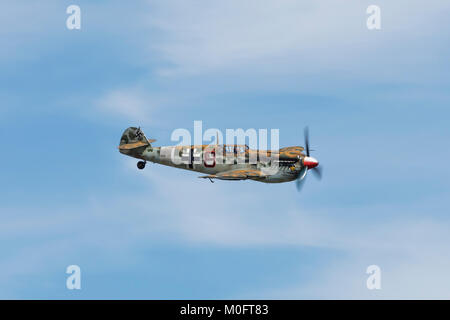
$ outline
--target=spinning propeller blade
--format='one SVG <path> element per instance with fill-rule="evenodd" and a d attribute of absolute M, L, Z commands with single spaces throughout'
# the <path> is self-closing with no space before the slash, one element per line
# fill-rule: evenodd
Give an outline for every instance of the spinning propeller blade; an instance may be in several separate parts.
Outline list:
<path fill-rule="evenodd" d="M 321 180 L 322 176 L 322 168 L 320 167 L 316 167 L 312 169 L 312 173 L 315 175 L 318 180 Z"/>
<path fill-rule="evenodd" d="M 309 128 L 307 127 L 305 127 L 304 132 L 304 136 L 305 142 L 306 154 L 308 158 L 310 156 L 309 141 Z"/>

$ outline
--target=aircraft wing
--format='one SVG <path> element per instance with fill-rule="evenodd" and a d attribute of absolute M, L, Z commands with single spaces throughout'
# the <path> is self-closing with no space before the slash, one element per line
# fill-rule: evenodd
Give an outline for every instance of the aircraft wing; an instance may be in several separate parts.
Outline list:
<path fill-rule="evenodd" d="M 259 170 L 251 169 L 234 169 L 236 170 L 231 170 L 223 172 L 218 173 L 213 175 L 203 176 L 198 177 L 201 178 L 218 179 L 223 180 L 243 180 L 257 178 L 261 178 L 266 176 L 266 174 L 265 174 Z"/>

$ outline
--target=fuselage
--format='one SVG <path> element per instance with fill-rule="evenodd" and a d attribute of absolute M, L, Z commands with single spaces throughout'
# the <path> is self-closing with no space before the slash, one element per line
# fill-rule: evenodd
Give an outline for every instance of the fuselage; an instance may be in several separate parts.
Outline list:
<path fill-rule="evenodd" d="M 291 181 L 296 179 L 305 172 L 306 166 L 313 166 L 315 159 L 307 157 L 301 152 L 305 149 L 298 146 L 288 147 L 273 151 L 257 150 L 251 149 L 246 145 L 199 145 L 154 147 L 150 144 L 156 140 L 146 138 L 139 128 L 129 127 L 123 134 L 120 141 L 119 150 L 122 154 L 142 160 L 138 164 L 138 169 L 144 169 L 146 161 L 181 169 L 208 174 L 200 178 L 228 180 L 242 180 L 249 179 L 269 183 L 277 183 Z"/>
<path fill-rule="evenodd" d="M 231 146 L 225 145 L 195 145 L 191 146 L 170 146 L 154 147 L 148 146 L 140 150 L 120 150 L 120 152 L 127 155 L 135 158 L 176 168 L 198 172 L 206 174 L 217 174 L 221 172 L 238 169 L 256 169 L 267 173 L 267 176 L 253 180 L 269 183 L 276 183 L 292 181 L 298 177 L 301 167 L 295 164 L 295 161 L 288 161 L 284 164 L 278 160 L 277 154 L 270 152 L 249 149 L 245 146 L 235 145 Z"/>

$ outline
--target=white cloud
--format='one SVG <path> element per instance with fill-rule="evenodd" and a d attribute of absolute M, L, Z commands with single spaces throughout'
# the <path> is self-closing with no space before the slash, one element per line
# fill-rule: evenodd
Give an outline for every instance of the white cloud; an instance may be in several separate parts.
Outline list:
<path fill-rule="evenodd" d="M 137 171 L 131 162 L 127 169 L 129 176 L 146 176 L 157 188 L 153 191 L 159 202 L 152 205 L 153 212 L 165 212 L 149 219 L 151 226 L 142 225 L 143 230 L 148 227 L 153 228 L 156 221 L 167 228 L 165 230 L 181 241 L 199 245 L 237 247 L 306 247 L 339 251 L 344 258 L 336 259 L 329 265 L 320 267 L 310 281 L 285 288 L 272 288 L 262 293 L 252 292 L 244 297 L 279 298 L 393 298 L 448 298 L 450 280 L 447 275 L 450 260 L 446 254 L 450 238 L 447 231 L 450 226 L 449 219 L 421 214 L 424 204 L 418 208 L 414 202 L 395 206 L 391 204 L 335 208 L 331 212 L 327 209 L 306 209 L 299 204 L 293 184 L 277 185 L 277 189 L 286 187 L 284 198 L 273 197 L 272 186 L 253 182 L 218 182 L 214 184 L 201 180 L 197 181 L 194 173 L 183 176 L 170 172 L 171 168 L 163 168 L 152 164 L 143 172 Z M 365 268 L 372 263 L 382 267 L 383 287 L 382 291 L 369 291 L 365 286 L 366 279 Z M 377 219 L 378 212 L 392 212 L 391 218 Z M 410 218 L 405 220 L 405 214 L 397 216 L 394 212 L 410 212 Z M 357 219 L 358 212 L 364 212 L 364 217 Z M 235 192 L 238 183 L 240 192 Z M 430 205 L 436 199 L 429 199 Z"/>
<path fill-rule="evenodd" d="M 447 231 L 450 225 L 447 219 L 423 215 L 418 217 L 414 203 L 395 207 L 388 205 L 354 207 L 306 209 L 297 193 L 293 184 L 274 185 L 251 182 L 229 182 L 219 181 L 213 184 L 206 180 L 197 179 L 197 173 L 190 173 L 149 163 L 144 171 L 137 170 L 133 160 L 123 157 L 124 174 L 139 185 L 149 180 L 149 188 L 136 187 L 135 192 L 122 194 L 92 195 L 89 200 L 78 207 L 46 209 L 39 212 L 34 208 L 29 210 L 37 219 L 25 219 L 18 208 L 12 212 L 4 207 L 1 212 L 8 212 L 0 231 L 2 240 L 20 237 L 24 243 L 33 243 L 33 246 L 22 246 L 23 250 L 7 254 L 0 261 L 0 283 L 13 287 L 12 279 L 49 269 L 45 261 L 55 255 L 65 257 L 74 252 L 81 252 L 87 248 L 100 252 L 116 263 L 128 263 L 139 259 L 132 249 L 143 244 L 176 243 L 199 246 L 244 248 L 273 247 L 309 248 L 315 250 L 325 249 L 341 253 L 342 258 L 334 259 L 326 266 L 318 266 L 309 281 L 280 288 L 267 288 L 263 291 L 241 293 L 244 297 L 281 298 L 448 298 L 448 281 L 447 272 L 450 261 L 446 254 L 450 239 Z M 382 269 L 382 292 L 368 291 L 365 287 L 365 268 L 371 264 L 378 264 Z M 393 212 L 393 218 L 377 219 L 377 214 L 384 211 Z M 411 213 L 411 219 L 405 220 L 405 215 L 395 218 L 394 210 Z M 118 261 L 124 253 L 128 262 Z M 364 212 L 364 217 L 357 219 L 358 213 Z M 277 188 L 276 196 L 272 191 Z"/>
<path fill-rule="evenodd" d="M 364 268 L 370 263 L 380 264 L 386 275 L 382 297 L 447 297 L 449 260 L 444 253 L 448 251 L 448 221 L 435 217 L 421 218 L 414 205 L 393 207 L 389 205 L 308 210 L 301 205 L 293 184 L 281 185 L 265 185 L 252 182 L 218 182 L 212 185 L 207 181 L 197 179 L 196 175 L 150 164 L 144 172 L 137 171 L 134 162 L 126 159 L 130 166 L 125 168 L 130 179 L 149 179 L 154 190 L 137 190 L 134 196 L 93 197 L 91 201 L 69 211 L 66 218 L 56 214 L 61 208 L 43 210 L 37 219 L 3 221 L 1 235 L 7 241 L 18 236 L 39 239 L 40 245 L 10 254 L 0 262 L 2 284 L 18 274 L 36 272 L 53 255 L 61 255 L 69 248 L 97 247 L 115 254 L 145 240 L 172 241 L 207 246 L 248 247 L 286 246 L 324 248 L 346 252 L 348 261 L 338 261 L 306 286 L 293 284 L 291 288 L 268 289 L 266 297 L 366 297 Z M 366 77 L 370 70 L 387 79 L 407 78 L 411 73 L 401 74 L 415 65 L 423 71 L 436 56 L 436 46 L 416 53 L 420 41 L 410 41 L 416 37 L 423 40 L 436 25 L 431 22 L 445 4 L 432 2 L 422 6 L 416 1 L 391 4 L 382 1 L 382 32 L 369 34 L 365 27 L 365 5 L 339 1 L 318 2 L 278 1 L 256 1 L 240 2 L 232 0 L 219 2 L 164 1 L 164 6 L 155 5 L 155 10 L 150 12 L 150 25 L 159 29 L 164 37 L 152 38 L 150 47 L 174 66 L 159 69 L 166 75 L 212 75 L 228 73 L 242 75 L 251 74 L 252 79 L 262 81 L 253 74 L 294 74 L 306 83 L 326 72 L 350 76 Z M 94 102 L 98 112 L 142 123 L 150 122 L 155 111 L 166 105 L 169 97 L 147 92 L 141 86 L 108 91 Z M 394 212 L 415 212 L 410 220 L 403 215 L 390 221 L 376 219 L 378 212 Z M 68 231 L 72 240 L 51 247 L 52 237 L 60 239 Z M 365 213 L 365 219 L 352 221 L 359 211 Z M 99 232 L 98 225 L 109 227 Z M 373 223 L 366 217 L 373 214 Z"/>
<path fill-rule="evenodd" d="M 139 123 L 149 123 L 151 118 L 152 112 L 158 107 L 159 102 L 152 98 L 141 90 L 137 89 L 119 89 L 108 92 L 93 103 L 97 106 L 98 110 L 108 115 L 121 117 L 130 121 L 136 121 Z"/>
<path fill-rule="evenodd" d="M 151 42 L 151 48 L 157 51 L 174 66 L 160 70 L 165 75 L 199 75 L 218 72 L 236 74 L 301 75 L 310 81 L 325 70 L 329 77 L 339 75 L 341 79 L 355 76 L 369 79 L 375 75 L 385 79 L 394 77 L 403 78 L 402 71 L 408 71 L 410 67 L 418 68 L 418 61 L 430 63 L 430 57 L 438 55 L 439 41 L 427 41 L 439 35 L 433 31 L 442 31 L 439 17 L 442 11 L 448 4 L 432 1 L 424 5 L 423 1 L 381 1 L 382 31 L 368 31 L 366 27 L 366 9 L 369 4 L 358 1 L 335 1 L 304 2 L 292 0 L 272 1 L 233 1 L 209 2 L 199 1 L 165 1 L 154 4 L 149 16 L 150 25 L 160 30 L 164 36 L 163 40 Z M 435 49 L 423 50 L 424 41 Z"/>

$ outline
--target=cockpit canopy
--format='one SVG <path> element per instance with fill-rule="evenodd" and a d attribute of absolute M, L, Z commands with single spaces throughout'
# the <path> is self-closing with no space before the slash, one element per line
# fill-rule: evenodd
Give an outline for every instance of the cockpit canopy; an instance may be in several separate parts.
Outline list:
<path fill-rule="evenodd" d="M 242 145 L 228 144 L 224 144 L 226 145 L 221 145 L 218 147 L 223 147 L 225 152 L 230 153 L 244 153 L 249 150 L 249 149 L 248 145 Z"/>

